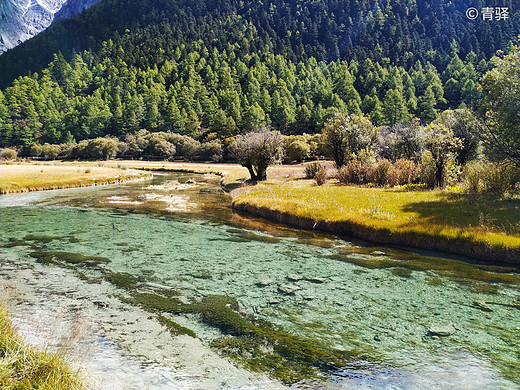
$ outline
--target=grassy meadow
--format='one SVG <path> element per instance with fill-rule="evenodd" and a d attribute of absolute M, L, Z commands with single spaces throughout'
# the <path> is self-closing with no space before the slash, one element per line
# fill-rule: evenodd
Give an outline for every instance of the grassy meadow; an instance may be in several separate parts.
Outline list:
<path fill-rule="evenodd" d="M 94 166 L 94 164 L 81 163 L 81 166 L 71 164 L 49 163 L 47 164 L 0 164 L 0 194 L 53 189 L 106 184 L 143 177 L 148 175 L 148 173 L 123 167 L 118 167 Z"/>
<path fill-rule="evenodd" d="M 330 182 L 322 186 L 317 186 L 313 180 L 292 180 L 288 181 L 268 180 L 255 186 L 241 189 L 237 192 L 233 202 L 235 208 L 248 210 L 261 209 L 292 216 L 302 220 L 313 221 L 317 224 L 334 225 L 348 224 L 350 231 L 355 233 L 356 229 L 373 232 L 369 237 L 372 241 L 379 234 L 395 239 L 386 242 L 400 242 L 414 247 L 418 240 L 444 241 L 447 245 L 444 250 L 451 252 L 449 245 L 458 243 L 473 244 L 493 250 L 501 250 L 518 255 L 520 251 L 520 199 L 499 199 L 481 196 L 471 198 L 464 194 L 445 190 L 408 190 L 404 188 L 376 188 L 340 185 L 334 182 Z M 360 238 L 367 238 L 365 234 Z"/>
<path fill-rule="evenodd" d="M 13 327 L 5 310 L 0 305 L 0 388 L 7 389 L 72 390 L 85 388 L 78 373 L 71 368 L 64 359 L 63 352 L 51 353 L 46 351 L 42 351 L 27 345 Z"/>

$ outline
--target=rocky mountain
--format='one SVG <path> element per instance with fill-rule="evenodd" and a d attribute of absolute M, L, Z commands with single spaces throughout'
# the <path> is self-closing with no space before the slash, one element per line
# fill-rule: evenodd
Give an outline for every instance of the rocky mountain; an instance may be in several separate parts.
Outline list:
<path fill-rule="evenodd" d="M 101 0 L 67 0 L 61 9 L 56 13 L 54 17 L 54 21 L 62 19 L 70 18 L 81 12 L 85 9 L 95 4 Z"/>
<path fill-rule="evenodd" d="M 53 21 L 57 13 L 64 7 L 63 11 L 59 13 L 59 18 L 66 18 L 71 17 L 100 0 L 0 0 L 0 53 L 12 48 L 32 37 L 47 28 Z"/>

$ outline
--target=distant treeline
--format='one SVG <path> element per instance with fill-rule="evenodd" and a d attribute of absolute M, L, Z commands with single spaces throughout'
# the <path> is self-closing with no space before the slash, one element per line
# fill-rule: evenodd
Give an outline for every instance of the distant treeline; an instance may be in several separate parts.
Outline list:
<path fill-rule="evenodd" d="M 510 48 L 520 26 L 512 5 L 510 19 L 498 22 L 468 21 L 465 16 L 467 6 L 479 6 L 481 2 L 408 0 L 392 1 L 278 1 L 256 2 L 230 1 L 138 1 L 104 0 L 73 19 L 60 22 L 28 42 L 0 56 L 1 79 L 5 88 L 0 93 L 0 146 L 21 146 L 26 154 L 34 143 L 67 143 L 107 136 L 123 137 L 143 129 L 189 135 L 201 142 L 211 133 L 221 140 L 266 124 L 287 134 L 318 133 L 334 112 L 367 115 L 375 125 L 390 126 L 417 118 L 424 123 L 432 122 L 440 111 L 472 105 L 479 96 L 479 78 L 489 67 L 488 60 L 498 48 Z M 35 72 L 11 82 L 14 76 Z"/>

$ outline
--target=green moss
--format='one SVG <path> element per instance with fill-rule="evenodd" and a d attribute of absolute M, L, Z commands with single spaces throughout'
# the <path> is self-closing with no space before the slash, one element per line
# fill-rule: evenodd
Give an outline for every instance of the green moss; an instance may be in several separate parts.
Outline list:
<path fill-rule="evenodd" d="M 485 283 L 478 283 L 472 287 L 472 291 L 477 292 L 475 293 L 492 294 L 497 294 L 499 290 L 499 288 L 497 285 Z"/>
<path fill-rule="evenodd" d="M 344 251 L 330 257 L 351 263 L 367 268 L 391 268 L 395 267 L 404 268 L 411 270 L 426 271 L 432 271 L 440 275 L 449 277 L 455 280 L 464 281 L 479 281 L 495 283 L 499 283 L 520 284 L 520 276 L 516 274 L 506 273 L 511 271 L 511 267 L 500 267 L 485 265 L 473 264 L 459 260 L 455 260 L 438 257 L 419 256 L 410 252 L 399 252 L 391 253 L 392 258 L 380 256 L 376 257 L 368 256 L 354 256 Z"/>
<path fill-rule="evenodd" d="M 108 272 L 110 273 L 105 274 L 104 278 L 109 282 L 118 287 L 128 290 L 135 288 L 139 283 L 138 279 L 131 275 L 126 273 L 112 272 Z"/>
<path fill-rule="evenodd" d="M 429 277 L 431 278 L 427 279 L 426 283 L 430 285 L 436 286 L 444 284 L 444 283 L 441 278 L 437 277 Z"/>
<path fill-rule="evenodd" d="M 77 253 L 54 251 L 35 251 L 28 254 L 31 255 L 29 256 L 36 258 L 38 262 L 46 264 L 57 264 L 62 263 L 77 264 L 94 265 L 98 265 L 102 263 L 107 263 L 111 261 L 106 257 L 92 256 L 87 256 Z"/>
<path fill-rule="evenodd" d="M 21 246 L 29 246 L 30 244 L 23 240 L 19 240 L 12 238 L 11 238 L 7 244 L 3 245 L 5 248 L 11 248 Z"/>
<path fill-rule="evenodd" d="M 149 311 L 154 312 L 166 312 L 174 314 L 178 314 L 190 312 L 192 311 L 189 305 L 184 304 L 179 300 L 175 298 L 169 297 L 165 297 L 157 294 L 151 293 L 145 293 L 133 292 L 132 297 L 126 300 L 128 302 L 139 306 Z"/>
<path fill-rule="evenodd" d="M 42 243 L 48 243 L 54 240 L 60 240 L 64 238 L 63 236 L 57 236 L 41 235 L 29 234 L 24 237 L 24 240 L 28 241 L 32 241 Z"/>
<path fill-rule="evenodd" d="M 137 305 L 148 311 L 158 314 L 158 320 L 166 326 L 174 334 L 188 334 L 195 337 L 194 333 L 166 317 L 161 313 L 182 314 L 198 314 L 205 323 L 217 328 L 228 336 L 214 340 L 211 345 L 224 355 L 232 358 L 252 370 L 265 372 L 287 384 L 294 383 L 302 379 L 312 377 L 319 377 L 322 370 L 343 366 L 345 362 L 357 353 L 336 350 L 325 346 L 315 340 L 300 337 L 276 328 L 270 323 L 264 320 L 259 320 L 241 315 L 238 311 L 238 302 L 234 298 L 218 295 L 206 296 L 196 303 L 186 304 L 176 298 L 152 293 L 131 292 L 131 298 L 120 298 L 126 302 Z"/>
<path fill-rule="evenodd" d="M 203 321 L 217 327 L 222 331 L 228 334 L 241 335 L 250 335 L 254 333 L 256 327 L 234 310 L 232 308 L 238 309 L 238 302 L 234 299 L 229 297 L 217 295 L 204 297 L 199 303 L 193 305 L 192 310 L 201 314 Z"/>
<path fill-rule="evenodd" d="M 158 315 L 158 319 L 160 323 L 167 327 L 171 334 L 175 336 L 182 335 L 187 335 L 192 337 L 195 338 L 197 337 L 194 331 L 181 325 L 170 319 L 162 315 Z"/>
<path fill-rule="evenodd" d="M 408 278 L 411 276 L 412 270 L 405 268 L 397 267 L 399 268 L 395 268 L 391 269 L 392 274 L 396 275 L 397 276 Z"/>

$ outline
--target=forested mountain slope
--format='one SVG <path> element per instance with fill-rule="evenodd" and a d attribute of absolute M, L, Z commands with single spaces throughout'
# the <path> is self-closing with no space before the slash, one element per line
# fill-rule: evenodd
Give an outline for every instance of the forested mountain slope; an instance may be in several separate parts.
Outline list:
<path fill-rule="evenodd" d="M 144 0 L 138 1 L 104 0 L 74 18 L 60 21 L 41 34 L 0 57 L 1 84 L 4 89 L 0 97 L 0 121 L 4 122 L 0 142 L 5 145 L 29 145 L 33 142 L 62 142 L 106 135 L 121 136 L 141 129 L 171 131 L 194 135 L 212 132 L 223 138 L 265 123 L 288 133 L 317 132 L 331 112 L 365 113 L 377 125 L 393 125 L 417 117 L 424 122 L 432 121 L 439 110 L 471 104 L 478 96 L 479 77 L 488 69 L 488 59 L 499 49 L 511 47 L 520 29 L 520 8 L 510 0 L 499 3 L 509 8 L 509 19 L 498 21 L 468 20 L 465 14 L 467 7 L 493 6 L 489 1 L 407 0 L 385 1 L 375 0 L 205 1 Z M 20 79 L 7 89 L 17 75 L 38 74 Z"/>

